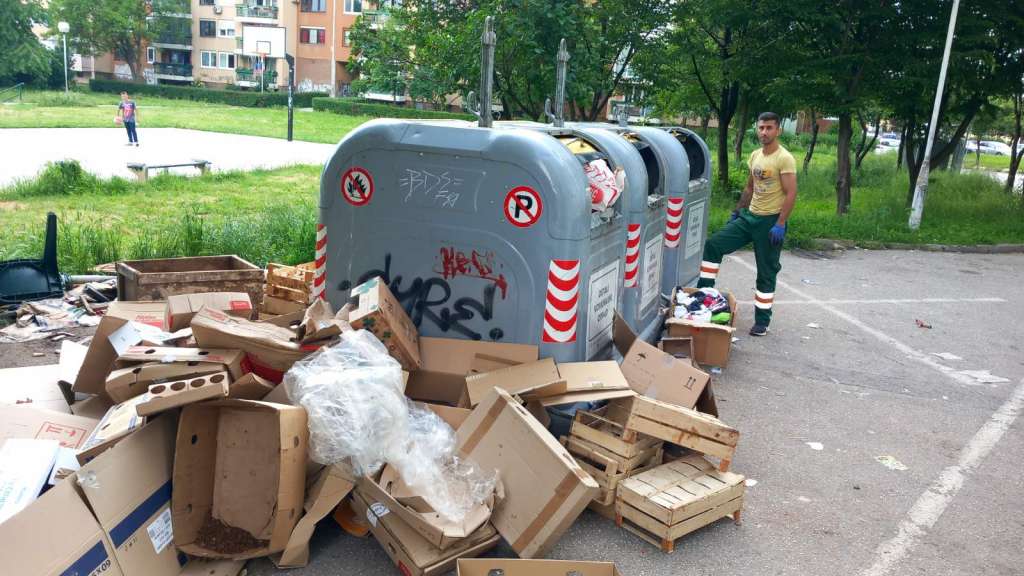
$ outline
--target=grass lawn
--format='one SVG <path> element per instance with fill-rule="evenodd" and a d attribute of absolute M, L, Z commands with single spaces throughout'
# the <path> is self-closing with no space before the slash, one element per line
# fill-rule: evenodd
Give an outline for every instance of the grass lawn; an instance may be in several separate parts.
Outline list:
<path fill-rule="evenodd" d="M 211 103 L 166 99 L 142 95 L 135 98 L 139 108 L 139 125 L 143 127 L 171 127 L 281 138 L 285 138 L 287 129 L 287 108 L 250 108 Z M 67 99 L 62 92 L 44 91 L 25 91 L 24 102 L 0 104 L 0 128 L 112 127 L 117 111 L 118 95 L 92 92 L 74 92 Z M 325 143 L 337 143 L 343 135 L 371 118 L 362 116 L 347 116 L 327 112 L 296 110 L 294 114 L 294 139 Z"/>

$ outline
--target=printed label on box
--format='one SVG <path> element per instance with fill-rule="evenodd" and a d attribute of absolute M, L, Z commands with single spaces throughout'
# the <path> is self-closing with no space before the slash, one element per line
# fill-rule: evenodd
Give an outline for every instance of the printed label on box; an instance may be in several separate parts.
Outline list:
<path fill-rule="evenodd" d="M 173 540 L 173 534 L 170 508 L 166 508 L 147 528 L 147 531 L 157 554 L 160 554 Z"/>
<path fill-rule="evenodd" d="M 384 504 L 379 502 L 375 502 L 368 507 L 366 514 L 368 521 L 376 528 L 378 519 L 381 518 L 389 513 L 389 509 Z"/>

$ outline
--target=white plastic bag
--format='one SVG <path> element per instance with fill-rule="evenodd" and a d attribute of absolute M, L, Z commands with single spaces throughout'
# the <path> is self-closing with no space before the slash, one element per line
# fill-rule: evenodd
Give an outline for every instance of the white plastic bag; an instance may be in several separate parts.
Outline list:
<path fill-rule="evenodd" d="M 433 412 L 414 405 L 404 396 L 401 367 L 388 353 L 383 344 L 369 331 L 358 330 L 342 333 L 340 342 L 296 363 L 285 375 L 283 384 L 290 399 L 307 410 L 312 460 L 325 465 L 331 465 L 348 459 L 357 475 L 374 474 L 386 463 L 393 465 L 407 485 L 423 497 L 439 515 L 453 521 L 461 521 L 467 513 L 490 496 L 496 484 L 496 473 L 485 473 L 474 464 L 456 456 L 454 430 Z"/>
<path fill-rule="evenodd" d="M 618 199 L 625 187 L 625 172 L 620 168 L 613 172 L 604 159 L 597 159 L 585 165 L 584 170 L 588 178 L 591 197 L 592 211 L 602 211 L 613 205 Z"/>

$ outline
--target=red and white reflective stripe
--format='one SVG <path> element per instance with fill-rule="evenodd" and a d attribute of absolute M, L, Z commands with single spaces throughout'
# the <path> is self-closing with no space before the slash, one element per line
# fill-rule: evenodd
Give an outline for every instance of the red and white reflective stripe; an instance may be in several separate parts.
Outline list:
<path fill-rule="evenodd" d="M 625 287 L 630 288 L 638 287 L 638 276 L 640 252 L 640 241 L 641 237 L 640 224 L 629 224 L 627 231 L 624 282 Z"/>
<path fill-rule="evenodd" d="M 721 264 L 702 260 L 700 269 L 700 278 L 710 279 L 712 280 L 716 279 Z"/>
<path fill-rule="evenodd" d="M 552 260 L 549 267 L 542 341 L 548 343 L 566 343 L 575 341 L 577 328 L 580 274 L 580 260 Z"/>
<path fill-rule="evenodd" d="M 325 224 L 318 224 L 315 248 L 315 273 L 313 283 L 312 294 L 313 298 L 325 299 L 326 277 L 327 245 L 327 230 Z"/>
<path fill-rule="evenodd" d="M 669 198 L 667 205 L 667 214 L 664 246 L 667 248 L 674 248 L 678 247 L 680 238 L 684 207 L 684 199 L 680 198 Z"/>
<path fill-rule="evenodd" d="M 756 308 L 763 309 L 771 309 L 772 307 L 774 296 L 774 292 L 770 293 L 766 293 L 755 290 L 755 297 L 754 304 Z"/>

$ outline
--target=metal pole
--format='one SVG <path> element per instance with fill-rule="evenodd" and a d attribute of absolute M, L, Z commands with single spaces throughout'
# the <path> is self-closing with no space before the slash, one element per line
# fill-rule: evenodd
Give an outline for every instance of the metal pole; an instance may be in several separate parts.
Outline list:
<path fill-rule="evenodd" d="M 482 47 L 481 54 L 481 70 L 479 104 L 480 108 L 479 127 L 492 127 L 493 123 L 492 108 L 491 104 L 492 98 L 494 55 L 496 40 L 496 35 L 493 30 L 493 16 L 487 16 L 485 20 L 485 28 L 481 38 Z"/>
<path fill-rule="evenodd" d="M 920 226 L 927 189 L 930 169 L 930 158 L 938 122 L 941 102 L 945 83 L 959 5 L 959 0 L 954 0 L 948 27 L 944 51 L 940 69 L 939 80 L 934 102 L 932 115 L 923 159 L 919 174 L 916 181 L 911 213 L 908 224 L 911 230 L 918 230 Z"/>
<path fill-rule="evenodd" d="M 556 63 L 556 79 L 554 119 L 554 126 L 559 127 L 564 127 L 565 88 L 567 73 L 567 68 L 570 57 L 566 47 L 566 41 L 563 37 L 560 42 Z"/>
<path fill-rule="evenodd" d="M 331 31 L 331 47 L 330 51 L 331 57 L 331 82 L 330 95 L 332 98 L 337 96 L 336 89 L 336 80 L 337 66 L 335 50 L 336 52 L 337 11 L 337 0 L 332 0 Z"/>
<path fill-rule="evenodd" d="M 293 140 L 293 99 L 295 79 L 295 60 L 293 56 L 286 54 L 286 61 L 289 67 L 288 90 L 288 115 L 287 138 L 289 142 Z"/>
<path fill-rule="evenodd" d="M 65 94 L 67 95 L 69 91 L 68 69 L 67 48 L 66 37 L 66 33 L 62 34 L 63 40 L 64 65 L 65 89 Z"/>

